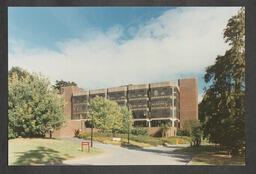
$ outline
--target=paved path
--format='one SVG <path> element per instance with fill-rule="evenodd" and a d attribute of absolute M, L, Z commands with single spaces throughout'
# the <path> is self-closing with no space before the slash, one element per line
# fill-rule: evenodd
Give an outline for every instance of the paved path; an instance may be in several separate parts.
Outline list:
<path fill-rule="evenodd" d="M 187 155 L 173 151 L 177 148 L 187 146 L 189 145 L 175 145 L 167 147 L 158 146 L 158 147 L 137 148 L 123 147 L 107 144 L 103 144 L 98 142 L 94 142 L 94 147 L 101 148 L 108 152 L 108 153 L 101 155 L 93 157 L 82 158 L 64 161 L 61 165 L 185 165 L 192 159 L 192 155 Z M 72 141 L 82 141 L 81 139 L 71 138 L 64 138 Z"/>

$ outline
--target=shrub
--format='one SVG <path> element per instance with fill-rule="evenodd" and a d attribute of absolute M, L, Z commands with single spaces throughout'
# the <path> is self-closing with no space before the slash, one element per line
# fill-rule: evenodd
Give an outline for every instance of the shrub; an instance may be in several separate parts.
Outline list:
<path fill-rule="evenodd" d="M 177 130 L 177 136 L 189 136 L 189 132 L 186 130 Z"/>
<path fill-rule="evenodd" d="M 169 123 L 161 124 L 160 128 L 162 137 L 165 137 L 163 136 L 167 137 L 167 132 L 171 126 L 171 123 L 167 122 Z"/>
<path fill-rule="evenodd" d="M 148 128 L 138 127 L 132 129 L 132 134 L 135 135 L 148 135 Z"/>
<path fill-rule="evenodd" d="M 194 119 L 189 119 L 191 120 L 186 120 L 185 123 L 185 129 L 189 134 L 189 135 L 191 138 L 191 146 L 200 146 L 201 142 L 201 139 L 203 134 L 201 124 L 198 120 Z"/>

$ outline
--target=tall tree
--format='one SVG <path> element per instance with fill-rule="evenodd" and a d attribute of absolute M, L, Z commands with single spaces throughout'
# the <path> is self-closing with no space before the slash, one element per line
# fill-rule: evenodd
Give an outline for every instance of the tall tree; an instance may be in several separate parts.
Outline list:
<path fill-rule="evenodd" d="M 8 72 L 8 76 L 10 77 L 15 73 L 16 74 L 18 79 L 21 79 L 23 76 L 23 78 L 27 76 L 28 75 L 30 74 L 25 70 L 20 67 L 16 66 L 12 67 Z"/>
<path fill-rule="evenodd" d="M 245 8 L 241 8 L 237 14 L 229 19 L 228 23 L 224 31 L 224 41 L 230 45 L 230 49 L 225 52 L 225 55 L 221 56 L 217 56 L 215 64 L 211 66 L 207 67 L 205 77 L 204 76 L 205 82 L 211 84 L 209 88 L 205 89 L 205 93 L 202 102 L 199 106 L 199 110 L 200 118 L 204 117 L 204 123 L 203 127 L 205 136 L 208 136 L 211 142 L 218 143 L 230 150 L 232 154 L 237 154 L 240 149 L 245 146 Z"/>
<path fill-rule="evenodd" d="M 58 95 L 55 89 L 51 88 L 50 81 L 41 75 L 37 74 L 30 74 L 26 71 L 22 69 L 23 74 L 20 78 L 17 72 L 10 73 L 8 80 L 8 138 L 25 137 L 43 137 L 51 129 L 55 129 L 60 128 L 64 120 L 63 109 L 64 111 L 64 100 Z"/>
<path fill-rule="evenodd" d="M 91 100 L 88 115 L 88 119 L 91 120 L 93 116 L 94 127 L 97 128 L 101 129 L 103 132 L 114 133 L 118 132 L 127 133 L 128 129 L 132 124 L 132 115 L 131 113 L 127 108 L 118 106 L 116 102 L 105 99 L 97 96 Z"/>
<path fill-rule="evenodd" d="M 63 87 L 70 86 L 76 86 L 78 85 L 74 82 L 67 81 L 61 80 L 60 81 L 58 80 L 57 79 L 55 85 L 52 86 L 59 91 L 60 92 L 61 92 L 61 88 Z"/>

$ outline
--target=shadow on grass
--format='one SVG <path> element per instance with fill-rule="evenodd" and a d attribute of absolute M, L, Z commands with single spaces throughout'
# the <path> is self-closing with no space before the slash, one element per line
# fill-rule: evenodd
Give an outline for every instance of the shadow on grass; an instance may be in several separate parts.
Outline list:
<path fill-rule="evenodd" d="M 57 151 L 53 149 L 40 146 L 36 149 L 35 150 L 31 150 L 24 152 L 17 152 L 16 154 L 20 155 L 13 165 L 36 165 L 43 164 L 50 165 L 61 164 L 63 160 L 67 160 L 65 159 L 73 157 L 67 154 L 61 155 L 60 152 Z"/>
<path fill-rule="evenodd" d="M 198 147 L 189 147 L 178 149 L 177 152 L 182 152 L 190 154 L 194 154 L 195 156 L 192 161 L 192 165 L 236 165 L 240 166 L 241 165 L 245 165 L 245 155 L 241 155 L 235 156 L 232 157 L 228 155 L 228 152 L 222 149 L 218 148 L 213 145 L 202 145 Z"/>

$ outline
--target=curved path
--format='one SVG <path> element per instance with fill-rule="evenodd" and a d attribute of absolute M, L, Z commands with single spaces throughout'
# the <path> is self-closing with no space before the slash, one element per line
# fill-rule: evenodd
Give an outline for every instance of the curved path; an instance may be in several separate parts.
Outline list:
<path fill-rule="evenodd" d="M 122 147 L 114 145 L 107 144 L 103 144 L 98 142 L 94 142 L 94 146 L 98 148 L 102 148 L 109 153 L 93 157 L 82 158 L 70 160 L 63 161 L 62 165 L 184 165 L 188 164 L 192 157 L 191 155 L 188 155 L 177 152 L 174 152 L 175 149 L 188 146 L 189 145 L 175 145 L 167 147 L 159 146 L 155 147 L 139 148 Z M 74 141 L 82 141 L 81 139 L 73 138 L 62 138 L 64 139 Z"/>

